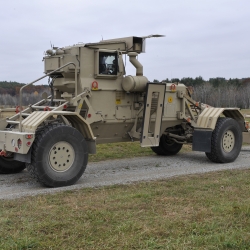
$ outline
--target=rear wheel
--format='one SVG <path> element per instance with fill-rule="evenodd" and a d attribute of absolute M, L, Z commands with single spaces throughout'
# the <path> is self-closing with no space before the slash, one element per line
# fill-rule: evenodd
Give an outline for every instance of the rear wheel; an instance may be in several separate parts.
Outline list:
<path fill-rule="evenodd" d="M 181 149 L 183 144 L 176 143 L 176 142 L 172 140 L 168 137 L 166 135 L 162 135 L 160 139 L 160 141 L 159 146 L 155 147 L 151 147 L 152 151 L 159 155 L 166 155 L 164 156 L 170 155 L 174 155 L 178 153 Z"/>
<path fill-rule="evenodd" d="M 211 145 L 211 151 L 210 153 L 206 153 L 206 156 L 212 161 L 218 163 L 224 163 L 233 162 L 238 156 L 240 152 L 242 145 L 242 132 L 239 125 L 235 119 L 224 117 L 222 118 L 218 118 L 216 126 L 212 134 Z"/>
<path fill-rule="evenodd" d="M 55 187 L 71 185 L 75 183 L 82 175 L 86 168 L 88 157 L 88 153 L 87 144 L 83 136 L 79 131 L 72 127 L 60 124 L 56 124 L 52 125 L 48 125 L 37 132 L 35 142 L 34 140 L 32 151 L 31 163 L 27 164 L 27 168 L 31 175 L 44 185 L 50 187 Z"/>
<path fill-rule="evenodd" d="M 13 159 L 13 155 L 11 155 L 8 157 L 0 156 L 0 174 L 9 174 L 18 173 L 25 169 L 26 167 L 24 162 L 17 161 Z"/>

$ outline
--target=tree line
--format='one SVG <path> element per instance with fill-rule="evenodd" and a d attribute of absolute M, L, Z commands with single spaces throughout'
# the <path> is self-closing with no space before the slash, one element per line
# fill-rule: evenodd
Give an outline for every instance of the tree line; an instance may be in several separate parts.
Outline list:
<path fill-rule="evenodd" d="M 170 79 L 167 78 L 161 81 L 164 82 L 169 82 L 173 83 L 176 82 L 180 82 L 186 85 L 189 89 L 193 99 L 200 102 L 208 104 L 215 107 L 238 107 L 244 109 L 250 109 L 250 78 L 236 79 L 238 78 L 231 79 L 227 79 L 220 77 L 214 78 L 210 78 L 207 82 L 200 76 L 193 79 L 189 77 L 180 79 L 176 78 Z M 154 82 L 160 82 L 155 79 Z"/>
<path fill-rule="evenodd" d="M 20 88 L 25 85 L 24 83 L 20 83 L 13 81 L 7 82 L 9 81 L 0 81 L 0 105 L 4 107 L 14 107 L 18 105 L 19 103 L 19 98 Z M 26 87 L 24 91 L 23 92 L 23 96 L 22 101 L 23 105 L 27 106 L 27 105 L 35 103 L 42 99 L 42 92 L 50 93 L 50 89 L 48 85 L 31 85 L 27 87 Z"/>
<path fill-rule="evenodd" d="M 12 96 L 20 95 L 19 94 L 20 90 L 21 87 L 25 85 L 24 83 L 20 83 L 13 81 L 0 81 L 0 94 L 8 94 Z M 40 93 L 40 92 L 48 90 L 48 85 L 31 85 L 25 88 L 25 93 L 27 93 L 31 94 L 36 92 Z"/>
<path fill-rule="evenodd" d="M 220 77 L 215 78 L 211 78 L 206 82 L 201 76 L 194 78 L 188 77 L 179 79 L 179 78 L 168 79 L 167 77 L 160 82 L 180 82 L 186 85 L 189 89 L 193 99 L 200 102 L 208 104 L 215 107 L 237 107 L 245 109 L 250 109 L 250 78 L 238 79 L 237 78 L 231 79 L 227 79 Z M 19 92 L 21 87 L 26 84 L 15 82 L 0 81 L 0 106 L 15 106 L 19 104 Z M 41 95 L 44 92 L 50 93 L 50 89 L 48 85 L 31 85 L 26 88 L 23 94 L 23 105 L 27 105 L 35 103 L 42 99 Z M 155 79 L 153 82 L 159 82 L 161 81 Z"/>

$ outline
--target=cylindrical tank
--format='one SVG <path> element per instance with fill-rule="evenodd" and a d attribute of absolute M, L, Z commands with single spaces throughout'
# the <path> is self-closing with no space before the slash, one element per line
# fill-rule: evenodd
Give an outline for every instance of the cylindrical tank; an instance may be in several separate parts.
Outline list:
<path fill-rule="evenodd" d="M 141 92 L 145 91 L 148 80 L 145 76 L 133 76 L 129 75 L 124 78 L 122 82 L 122 88 L 127 92 Z"/>

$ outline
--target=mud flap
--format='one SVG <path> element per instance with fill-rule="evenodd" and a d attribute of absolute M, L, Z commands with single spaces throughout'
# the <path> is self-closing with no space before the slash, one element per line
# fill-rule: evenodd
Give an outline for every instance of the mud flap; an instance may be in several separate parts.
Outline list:
<path fill-rule="evenodd" d="M 14 160 L 21 161 L 19 162 L 24 162 L 31 163 L 31 153 L 32 149 L 30 148 L 27 154 L 24 154 L 14 153 Z"/>
<path fill-rule="evenodd" d="M 211 144 L 212 130 L 207 130 L 195 129 L 193 135 L 193 139 L 192 150 L 195 151 L 200 151 L 210 153 L 211 151 Z"/>
<path fill-rule="evenodd" d="M 150 83 L 148 83 L 147 87 L 146 98 L 144 106 L 143 123 L 141 137 L 141 147 L 147 147 L 158 146 L 159 144 L 161 127 L 163 111 L 165 96 L 166 84 Z M 154 128 L 152 125 L 152 128 L 150 122 L 154 122 Z M 154 113 L 155 115 L 153 118 L 151 117 Z"/>

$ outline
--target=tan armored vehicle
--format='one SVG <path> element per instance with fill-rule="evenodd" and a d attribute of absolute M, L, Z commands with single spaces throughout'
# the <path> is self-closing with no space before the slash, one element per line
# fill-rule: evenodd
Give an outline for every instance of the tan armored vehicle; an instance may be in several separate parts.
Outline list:
<path fill-rule="evenodd" d="M 141 147 L 151 147 L 154 152 L 159 155 L 172 155 L 177 154 L 185 143 L 192 143 L 193 150 L 205 152 L 207 156 L 211 161 L 220 163 L 231 162 L 237 158 L 241 149 L 242 141 L 242 132 L 248 131 L 244 118 L 238 108 L 214 108 L 197 102 L 192 99 L 186 87 L 180 83 L 151 83 L 143 73 L 143 67 L 137 59 L 137 55 L 145 51 L 145 40 L 150 37 L 157 37 L 158 35 L 145 37 L 130 37 L 106 40 L 95 43 L 78 44 L 71 46 L 47 50 L 44 59 L 45 75 L 20 89 L 20 105 L 16 108 L 17 113 L 11 117 L 0 119 L 0 173 L 13 173 L 21 171 L 25 168 L 40 182 L 45 186 L 54 187 L 74 184 L 80 178 L 86 167 L 88 160 L 88 154 L 96 154 L 96 143 L 104 143 L 140 140 Z M 50 77 L 49 85 L 51 89 L 51 96 L 44 95 L 44 99 L 24 109 L 22 107 L 22 93 L 24 88 L 48 76 Z M 126 75 L 124 61 L 127 56 L 135 68 L 135 75 Z"/>

